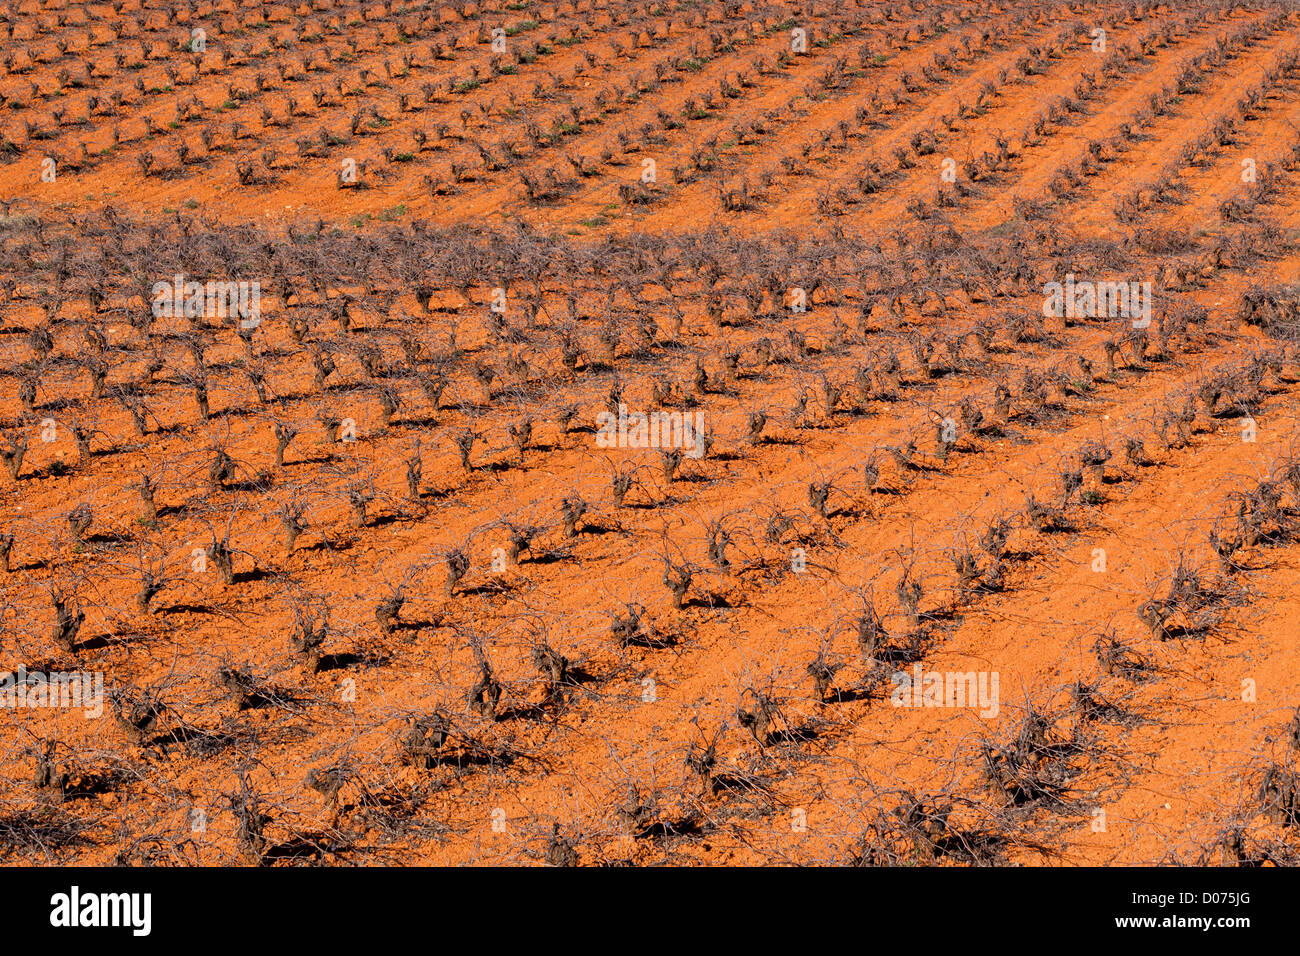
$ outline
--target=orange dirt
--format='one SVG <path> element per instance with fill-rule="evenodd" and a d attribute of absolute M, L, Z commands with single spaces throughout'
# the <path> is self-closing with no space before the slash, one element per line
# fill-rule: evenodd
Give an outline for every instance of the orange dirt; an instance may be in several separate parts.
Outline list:
<path fill-rule="evenodd" d="M 1295 863 L 1300 854 L 1300 653 L 1290 628 L 1300 570 L 1300 11 L 1262 0 L 1175 3 L 752 2 L 579 0 L 429 4 L 37 3 L 0 16 L 0 377 L 0 670 L 101 678 L 103 709 L 41 706 L 1 712 L 0 854 L 12 863 L 639 864 Z M 257 315 L 159 313 L 155 283 L 258 282 Z M 1052 282 L 1150 284 L 1150 313 L 1046 315 Z M 703 443 L 608 447 L 600 423 L 620 408 L 702 422 Z M 895 688 L 915 670 L 988 690 L 987 699 L 910 707 Z"/>

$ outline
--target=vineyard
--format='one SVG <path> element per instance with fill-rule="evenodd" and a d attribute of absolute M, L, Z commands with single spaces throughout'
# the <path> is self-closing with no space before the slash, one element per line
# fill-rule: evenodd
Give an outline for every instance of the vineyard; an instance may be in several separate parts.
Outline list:
<path fill-rule="evenodd" d="M 1289 629 L 1300 573 L 1300 4 L 1283 0 L 1086 3 L 970 0 L 532 0 L 429 3 L 27 0 L 0 5 L 0 670 L 0 859 L 17 864 L 450 865 L 1288 865 L 1300 862 L 1300 647 Z"/>

